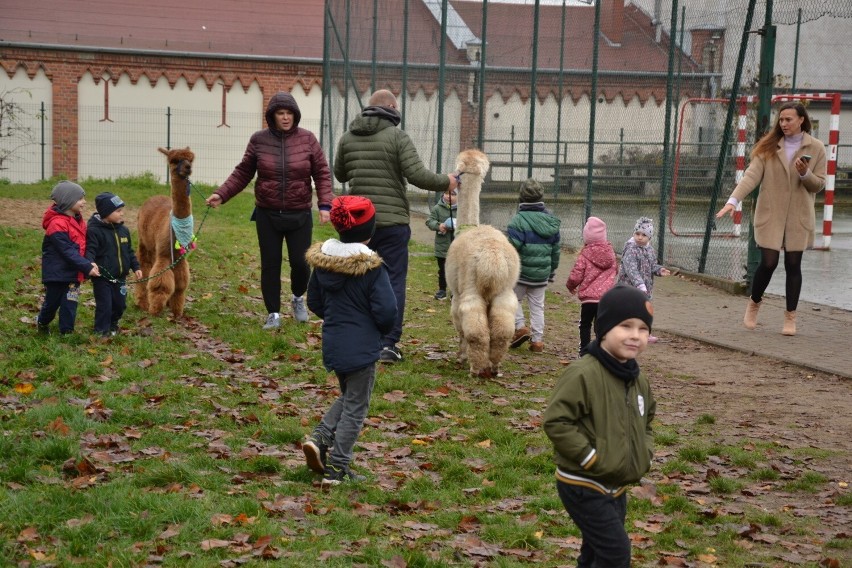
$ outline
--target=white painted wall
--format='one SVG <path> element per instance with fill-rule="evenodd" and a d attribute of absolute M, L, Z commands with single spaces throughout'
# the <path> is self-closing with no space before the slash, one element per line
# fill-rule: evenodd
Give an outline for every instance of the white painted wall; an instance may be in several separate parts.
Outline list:
<path fill-rule="evenodd" d="M 31 80 L 23 68 L 19 68 L 11 78 L 4 72 L 0 72 L 0 92 L 5 100 L 13 102 L 22 108 L 21 119 L 21 126 L 28 130 L 25 137 L 19 136 L 12 138 L 5 136 L 0 137 L 0 150 L 13 152 L 0 171 L 0 179 L 7 179 L 12 182 L 33 182 L 39 180 L 43 170 L 46 177 L 50 177 L 52 170 L 52 133 L 50 121 L 52 105 L 52 91 L 51 82 L 40 68 Z M 42 141 L 42 123 L 39 118 L 43 102 L 47 118 L 44 124 L 44 138 Z"/>

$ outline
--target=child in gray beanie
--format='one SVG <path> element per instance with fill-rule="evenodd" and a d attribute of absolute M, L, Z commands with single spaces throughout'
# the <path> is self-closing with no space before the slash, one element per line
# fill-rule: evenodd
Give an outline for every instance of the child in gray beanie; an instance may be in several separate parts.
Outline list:
<path fill-rule="evenodd" d="M 85 192 L 81 186 L 69 181 L 62 181 L 53 188 L 51 195 L 54 204 L 45 211 L 42 224 L 45 231 L 42 247 L 42 281 L 45 287 L 45 298 L 36 321 L 39 333 L 47 333 L 49 325 L 59 311 L 59 329 L 62 334 L 74 332 L 80 284 L 87 276 L 101 276 L 97 265 L 85 258 L 87 225 L 82 216 L 82 210 L 86 203 L 84 198 Z"/>

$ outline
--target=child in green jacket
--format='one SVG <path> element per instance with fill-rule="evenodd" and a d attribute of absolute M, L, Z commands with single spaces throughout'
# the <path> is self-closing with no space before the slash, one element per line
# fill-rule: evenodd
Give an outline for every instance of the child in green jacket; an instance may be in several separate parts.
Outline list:
<path fill-rule="evenodd" d="M 455 225 L 457 218 L 457 190 L 449 190 L 443 194 L 438 202 L 432 209 L 429 217 L 425 222 L 426 226 L 431 230 L 436 232 L 434 242 L 434 254 L 438 267 L 438 289 L 434 296 L 435 300 L 444 300 L 447 296 L 446 292 L 447 288 L 445 266 L 447 253 L 454 236 Z"/>
<path fill-rule="evenodd" d="M 624 526 L 626 514 L 626 485 L 637 483 L 650 468 L 653 451 L 653 436 L 651 426 L 656 407 L 647 378 L 641 374 L 636 358 L 647 346 L 653 319 L 653 307 L 644 293 L 628 285 L 617 285 L 601 297 L 595 324 L 596 339 L 588 345 L 586 355 L 571 365 L 558 381 L 544 415 L 544 430 L 554 445 L 558 494 L 569 515 L 581 531 L 583 540 L 577 566 L 582 568 L 594 566 L 629 567 L 631 558 L 630 540 Z"/>

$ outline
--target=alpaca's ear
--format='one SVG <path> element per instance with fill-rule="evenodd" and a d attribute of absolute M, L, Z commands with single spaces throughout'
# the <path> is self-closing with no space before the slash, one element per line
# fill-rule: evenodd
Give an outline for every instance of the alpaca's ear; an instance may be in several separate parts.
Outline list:
<path fill-rule="evenodd" d="M 169 151 L 159 146 L 158 151 L 161 153 L 167 156 L 169 155 Z"/>

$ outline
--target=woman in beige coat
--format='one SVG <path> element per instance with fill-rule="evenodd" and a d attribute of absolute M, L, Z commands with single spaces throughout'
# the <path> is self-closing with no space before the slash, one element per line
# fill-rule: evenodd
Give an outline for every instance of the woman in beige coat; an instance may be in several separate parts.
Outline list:
<path fill-rule="evenodd" d="M 761 260 L 755 274 L 744 318 L 744 326 L 749 329 L 755 329 L 762 297 L 779 262 L 780 251 L 784 248 L 784 263 L 786 274 L 786 308 L 782 335 L 796 335 L 796 311 L 802 284 L 801 263 L 803 251 L 813 245 L 815 224 L 814 196 L 824 188 L 826 172 L 826 153 L 823 143 L 810 135 L 811 123 L 805 107 L 800 102 L 787 102 L 781 106 L 773 129 L 759 140 L 752 152 L 750 165 L 726 204 L 717 214 L 717 218 L 733 212 L 736 206 L 760 184 L 761 188 L 756 204 L 753 223 L 755 239 L 761 253 Z"/>

